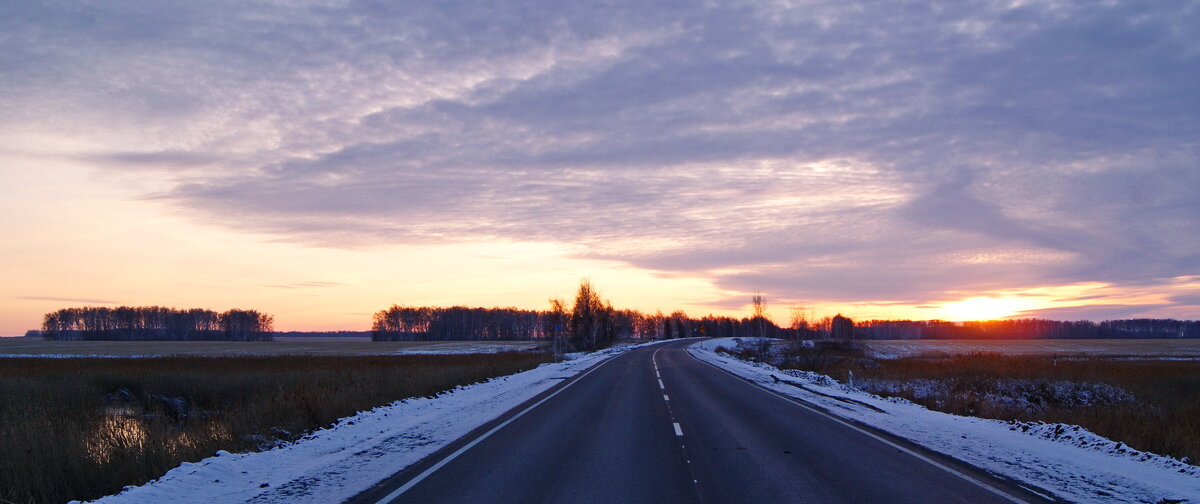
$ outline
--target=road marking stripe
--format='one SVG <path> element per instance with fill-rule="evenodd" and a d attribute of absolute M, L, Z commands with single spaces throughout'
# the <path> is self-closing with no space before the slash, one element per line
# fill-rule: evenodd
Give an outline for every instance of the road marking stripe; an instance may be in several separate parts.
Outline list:
<path fill-rule="evenodd" d="M 658 379 L 658 383 L 660 387 L 660 389 L 664 389 L 665 391 L 665 387 L 661 379 Z"/>
<path fill-rule="evenodd" d="M 669 401 L 669 399 L 668 395 L 664 394 L 663 397 L 664 401 Z"/>
<path fill-rule="evenodd" d="M 1015 503 L 1022 504 L 1027 504 L 1028 502 L 989 485 L 971 476 L 870 432 L 829 413 L 820 410 L 797 399 L 759 385 L 754 382 L 716 365 L 702 360 L 693 355 L 684 348 L 685 352 L 694 359 L 736 378 L 742 382 L 815 413 L 826 417 L 851 429 L 883 443 L 898 450 L 974 484 L 998 496 Z"/>
<path fill-rule="evenodd" d="M 389 503 L 422 481 L 448 463 L 493 434 L 522 416 L 570 387 L 588 375 L 615 359 L 618 355 L 605 360 L 556 391 L 478 437 L 435 464 L 407 482 L 402 486 L 379 500 L 377 504 Z"/>
<path fill-rule="evenodd" d="M 676 436 L 682 436 L 683 434 L 679 423 L 674 421 L 673 425 Z"/>

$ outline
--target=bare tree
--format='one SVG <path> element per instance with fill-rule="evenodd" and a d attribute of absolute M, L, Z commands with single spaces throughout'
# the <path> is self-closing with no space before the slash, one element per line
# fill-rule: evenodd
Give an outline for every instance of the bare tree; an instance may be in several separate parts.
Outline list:
<path fill-rule="evenodd" d="M 577 348 L 589 351 L 608 346 L 612 341 L 613 336 L 612 323 L 612 309 L 611 304 L 603 302 L 589 280 L 581 280 L 570 319 L 571 337 Z"/>
<path fill-rule="evenodd" d="M 761 293 L 757 293 L 752 297 L 753 313 L 753 318 L 757 324 L 759 329 L 759 337 L 764 338 L 766 337 L 766 314 L 767 306 L 765 297 Z"/>
<path fill-rule="evenodd" d="M 760 293 L 756 293 L 752 298 L 752 304 L 753 314 L 751 320 L 757 329 L 758 342 L 754 346 L 760 360 L 765 362 L 770 357 L 771 341 L 767 339 L 766 329 L 768 321 L 766 317 L 767 305 L 765 297 Z"/>
<path fill-rule="evenodd" d="M 798 340 L 805 339 L 809 331 L 809 318 L 805 311 L 804 307 L 793 303 L 790 307 L 791 320 L 790 320 L 793 337 Z"/>

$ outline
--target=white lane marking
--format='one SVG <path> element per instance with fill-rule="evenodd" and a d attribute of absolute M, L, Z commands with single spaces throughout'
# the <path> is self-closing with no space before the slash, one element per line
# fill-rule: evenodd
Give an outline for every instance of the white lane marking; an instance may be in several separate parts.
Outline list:
<path fill-rule="evenodd" d="M 390 503 L 407 491 L 448 463 L 496 432 L 545 402 L 574 385 L 585 377 L 613 360 L 617 355 L 602 362 L 566 385 L 483 434 L 438 462 L 377 502 L 377 504 Z"/>
<path fill-rule="evenodd" d="M 664 349 L 660 347 L 652 353 L 652 362 L 654 365 L 659 384 L 663 391 L 663 397 L 668 414 L 673 426 L 674 431 L 677 437 L 680 441 L 680 449 L 689 468 L 689 472 L 693 478 L 693 484 L 699 485 L 694 471 L 690 466 L 692 461 L 687 457 L 688 450 L 686 446 L 683 442 L 683 433 L 680 425 L 676 420 L 670 401 L 669 397 L 666 393 L 657 366 L 657 353 Z"/>
<path fill-rule="evenodd" d="M 820 410 L 806 404 L 800 400 L 758 385 L 729 371 L 697 358 L 685 349 L 686 353 L 694 359 L 736 378 L 743 383 L 750 385 L 754 388 L 763 391 L 832 420 L 842 425 L 876 440 L 927 463 L 974 484 L 990 492 L 1011 502 L 1022 504 L 1027 504 L 1028 501 L 1020 499 L 957 470 L 874 434 L 829 413 Z"/>

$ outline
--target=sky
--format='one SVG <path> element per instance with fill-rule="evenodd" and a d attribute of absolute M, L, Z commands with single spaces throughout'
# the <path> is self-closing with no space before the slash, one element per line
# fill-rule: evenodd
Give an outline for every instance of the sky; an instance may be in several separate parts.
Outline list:
<path fill-rule="evenodd" d="M 550 297 L 570 297 L 581 278 L 588 278 L 619 308 L 742 315 L 754 293 L 764 293 L 776 322 L 785 323 L 793 304 L 818 316 L 839 312 L 859 318 L 967 319 L 1011 316 L 1101 320 L 1134 317 L 1200 318 L 1200 13 L 1200 1 L 795 1 L 658 3 L 638 1 L 214 1 L 5 1 L 0 12 L 0 336 L 38 327 L 42 314 L 65 306 L 134 304 L 264 309 L 282 330 L 367 329 L 373 312 L 397 304 L 545 307 Z"/>

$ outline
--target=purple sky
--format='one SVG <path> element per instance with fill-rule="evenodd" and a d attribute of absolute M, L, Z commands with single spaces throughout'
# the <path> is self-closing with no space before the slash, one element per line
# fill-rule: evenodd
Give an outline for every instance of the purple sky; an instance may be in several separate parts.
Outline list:
<path fill-rule="evenodd" d="M 864 306 L 923 306 L 976 296 L 1016 298 L 1059 289 L 1021 314 L 1096 319 L 1145 315 L 1200 319 L 1200 15 L 1198 2 L 838 1 L 723 2 L 712 8 L 639 2 L 218 2 L 8 2 L 0 11 L 0 184 L 0 197 L 10 200 L 0 229 L 13 244 L 68 234 L 52 216 L 72 212 L 93 227 L 120 226 L 120 217 L 91 222 L 88 212 L 64 203 L 79 191 L 98 204 L 119 200 L 199 233 L 233 233 L 291 247 L 358 251 L 468 243 L 540 243 L 562 248 L 564 258 L 645 272 L 652 278 L 701 279 L 709 290 L 683 304 L 740 310 L 756 290 L 775 300 L 874 313 Z M 103 284 L 71 290 L 53 272 L 61 264 L 11 244 L 0 250 L 7 273 L 24 272 L 21 286 L 4 292 L 12 316 L 46 308 L 18 304 L 51 298 L 149 300 L 151 293 L 110 295 Z M 353 288 L 354 278 L 287 273 L 267 284 Z M 593 273 L 583 266 L 562 272 L 567 284 Z M 60 236 L 47 242 L 59 247 L 89 246 Z"/>

